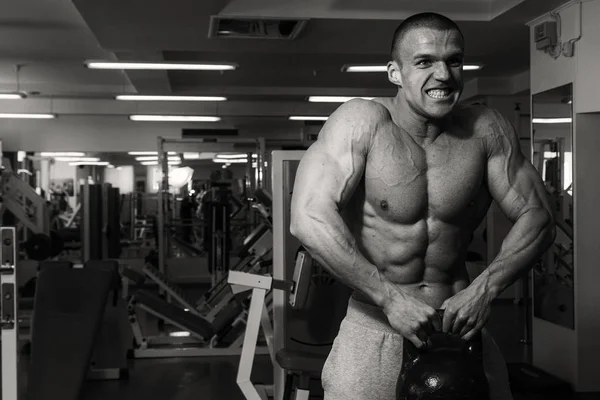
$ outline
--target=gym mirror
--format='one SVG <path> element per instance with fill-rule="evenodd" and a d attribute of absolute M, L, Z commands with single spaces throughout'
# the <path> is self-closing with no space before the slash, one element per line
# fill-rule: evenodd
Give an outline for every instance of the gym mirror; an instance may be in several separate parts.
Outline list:
<path fill-rule="evenodd" d="M 574 307 L 573 202 L 574 190 L 572 182 L 573 165 L 572 160 L 572 83 L 533 95 L 532 108 L 532 162 L 539 172 L 544 182 L 552 207 L 557 228 L 557 232 L 555 242 L 535 266 L 533 272 L 533 284 L 534 316 L 567 328 L 574 329 Z"/>

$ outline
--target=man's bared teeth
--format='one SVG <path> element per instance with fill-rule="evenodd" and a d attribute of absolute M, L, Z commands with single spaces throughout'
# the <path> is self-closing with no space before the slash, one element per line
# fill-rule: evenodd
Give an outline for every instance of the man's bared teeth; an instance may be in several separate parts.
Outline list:
<path fill-rule="evenodd" d="M 448 89 L 431 89 L 433 90 L 428 90 L 427 93 L 430 97 L 437 98 L 443 98 L 447 97 L 450 93 L 450 90 Z"/>

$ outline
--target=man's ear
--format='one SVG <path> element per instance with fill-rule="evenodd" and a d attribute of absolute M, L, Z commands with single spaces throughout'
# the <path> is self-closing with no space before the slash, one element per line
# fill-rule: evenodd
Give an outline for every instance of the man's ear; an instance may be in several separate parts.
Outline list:
<path fill-rule="evenodd" d="M 388 62 L 387 67 L 388 78 L 390 82 L 397 86 L 402 87 L 402 79 L 398 62 L 392 60 Z"/>

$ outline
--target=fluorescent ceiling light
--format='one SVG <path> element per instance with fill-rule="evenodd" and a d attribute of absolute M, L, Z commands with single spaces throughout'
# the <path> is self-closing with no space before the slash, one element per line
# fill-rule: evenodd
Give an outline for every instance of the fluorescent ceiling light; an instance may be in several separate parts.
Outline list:
<path fill-rule="evenodd" d="M 26 96 L 22 93 L 16 92 L 13 92 L 9 93 L 0 93 L 0 100 L 5 100 L 24 99 Z"/>
<path fill-rule="evenodd" d="M 329 118 L 328 117 L 322 116 L 291 116 L 290 115 L 289 120 L 304 121 L 325 121 Z"/>
<path fill-rule="evenodd" d="M 26 119 L 51 119 L 55 118 L 55 115 L 51 114 L 26 113 L 0 113 L 0 118 Z"/>
<path fill-rule="evenodd" d="M 86 61 L 85 64 L 87 68 L 94 69 L 107 69 L 130 70 L 196 70 L 215 71 L 234 70 L 238 67 L 234 64 L 224 63 L 186 63 L 160 62 L 156 63 L 152 62 L 117 62 L 95 61 Z"/>
<path fill-rule="evenodd" d="M 213 158 L 217 157 L 217 153 L 213 152 L 184 152 L 183 155 L 183 159 L 186 160 L 210 160 Z"/>
<path fill-rule="evenodd" d="M 156 95 L 118 95 L 115 100 L 132 101 L 225 101 L 228 99 L 226 97 L 218 96 L 178 96 Z"/>
<path fill-rule="evenodd" d="M 342 72 L 386 72 L 387 70 L 387 65 L 346 65 L 342 67 Z"/>
<path fill-rule="evenodd" d="M 342 72 L 387 72 L 387 65 L 344 65 L 342 68 Z M 470 64 L 463 65 L 463 70 L 468 71 L 474 70 L 478 70 L 482 68 L 480 65 Z"/>
<path fill-rule="evenodd" d="M 190 336 L 190 332 L 180 331 L 169 332 L 169 336 L 174 337 L 188 337 Z"/>
<path fill-rule="evenodd" d="M 56 162 L 57 161 L 68 162 L 95 162 L 100 161 L 100 159 L 96 157 L 70 157 L 66 156 L 68 157 L 55 157 Z"/>
<path fill-rule="evenodd" d="M 158 165 L 158 161 L 143 161 L 139 163 L 142 165 L 151 166 Z M 168 165 L 177 165 L 181 164 L 181 160 L 170 160 L 172 161 L 168 161 Z"/>
<path fill-rule="evenodd" d="M 563 123 L 571 123 L 573 119 L 569 118 L 533 118 L 532 121 L 534 123 L 546 124 Z"/>
<path fill-rule="evenodd" d="M 149 155 L 158 155 L 158 152 L 156 151 L 132 151 L 128 152 L 128 155 L 140 156 Z M 169 155 L 173 155 L 177 153 L 173 151 L 169 151 L 168 153 Z"/>
<path fill-rule="evenodd" d="M 241 153 L 237 154 L 218 154 L 215 156 L 216 158 L 225 159 L 238 159 L 242 158 L 245 159 L 247 158 L 247 154 Z M 255 158 L 257 157 L 257 154 L 252 154 L 252 157 Z"/>
<path fill-rule="evenodd" d="M 162 122 L 215 122 L 220 121 L 221 117 L 209 116 L 203 116 L 181 115 L 131 115 L 130 118 L 133 121 L 139 121 Z"/>
<path fill-rule="evenodd" d="M 42 157 L 69 157 L 71 156 L 76 157 L 80 157 L 85 156 L 85 152 L 41 152 L 40 155 Z"/>
<path fill-rule="evenodd" d="M 141 156 L 139 157 L 135 157 L 136 161 L 158 161 L 158 156 Z M 176 156 L 168 156 L 168 161 L 180 161 L 180 157 Z"/>
<path fill-rule="evenodd" d="M 248 162 L 247 159 L 242 159 L 240 158 L 232 159 L 214 158 L 212 161 L 216 163 L 222 163 L 226 164 L 231 163 L 246 163 Z"/>
<path fill-rule="evenodd" d="M 96 162 L 73 162 L 69 163 L 69 165 L 74 166 L 81 166 L 85 165 L 96 166 L 108 166 L 109 164 L 109 162 L 103 161 L 100 161 Z"/>
<path fill-rule="evenodd" d="M 348 101 L 355 98 L 359 98 L 367 100 L 371 100 L 374 98 L 372 97 L 357 97 L 335 96 L 310 96 L 308 100 L 310 102 L 328 102 L 339 103 Z"/>
<path fill-rule="evenodd" d="M 135 160 L 138 161 L 158 161 L 158 156 L 142 156 L 138 157 L 135 157 Z"/>

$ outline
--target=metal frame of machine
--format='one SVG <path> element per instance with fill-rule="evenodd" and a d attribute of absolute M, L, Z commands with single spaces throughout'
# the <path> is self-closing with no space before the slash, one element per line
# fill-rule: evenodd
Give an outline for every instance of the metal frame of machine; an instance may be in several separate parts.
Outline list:
<path fill-rule="evenodd" d="M 19 392 L 18 366 L 19 362 L 18 336 L 19 332 L 18 305 L 17 274 L 16 263 L 17 259 L 16 246 L 16 231 L 14 227 L 0 227 L 0 258 L 2 263 L 0 269 L 0 293 L 2 300 L 2 314 L 0 319 L 2 359 L 2 400 L 17 400 Z"/>
<path fill-rule="evenodd" d="M 285 214 L 291 205 L 285 203 L 286 194 L 285 179 L 285 163 L 291 161 L 300 161 L 305 153 L 302 149 L 298 151 L 272 151 L 271 156 L 272 194 L 273 204 L 272 208 L 273 222 L 273 278 L 279 280 L 285 280 L 287 239 L 289 235 L 289 225 L 286 226 Z M 287 300 L 285 292 L 278 290 L 273 293 L 273 329 L 275 333 L 273 340 L 273 348 L 274 354 L 284 347 L 286 334 L 285 319 L 285 311 Z M 282 400 L 286 372 L 274 362 L 274 383 L 273 394 L 275 400 Z"/>
<path fill-rule="evenodd" d="M 273 386 L 263 385 L 255 385 L 250 381 L 254 359 L 257 352 L 257 343 L 260 327 L 263 331 L 267 342 L 268 352 L 273 365 L 277 365 L 273 348 L 273 330 L 269 315 L 269 310 L 265 303 L 267 294 L 270 293 L 276 283 L 284 286 L 285 282 L 276 281 L 272 277 L 235 271 L 231 271 L 228 277 L 228 282 L 231 286 L 233 291 L 237 293 L 250 290 L 252 291 L 247 324 L 245 332 L 236 381 L 246 399 L 251 400 L 267 400 L 272 393 Z M 294 285 L 290 284 L 290 289 Z"/>
<path fill-rule="evenodd" d="M 311 259 L 305 252 L 301 252 L 296 259 L 293 278 L 285 281 L 275 279 L 270 276 L 236 271 L 232 271 L 228 277 L 228 281 L 234 292 L 252 291 L 251 300 L 248 316 L 248 322 L 244 338 L 243 347 L 239 363 L 236 381 L 245 398 L 249 400 L 266 400 L 273 395 L 274 385 L 256 385 L 252 383 L 251 378 L 259 330 L 261 328 L 266 339 L 272 364 L 277 365 L 273 343 L 273 327 L 270 317 L 270 310 L 266 304 L 267 296 L 274 292 L 282 292 L 286 297 L 288 302 L 292 308 L 298 309 L 304 306 L 310 280 L 311 266 L 310 268 Z M 309 390 L 296 388 L 294 400 L 308 400 L 310 394 Z"/>

